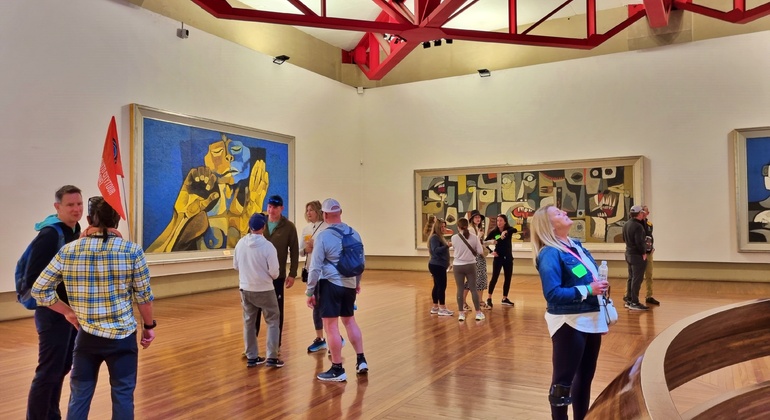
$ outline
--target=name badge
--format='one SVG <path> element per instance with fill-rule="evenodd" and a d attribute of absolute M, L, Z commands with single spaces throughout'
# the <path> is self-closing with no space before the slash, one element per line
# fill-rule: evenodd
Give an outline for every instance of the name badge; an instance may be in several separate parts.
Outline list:
<path fill-rule="evenodd" d="M 587 270 L 584 265 L 581 264 L 571 269 L 572 273 L 579 278 L 583 277 L 587 274 Z"/>

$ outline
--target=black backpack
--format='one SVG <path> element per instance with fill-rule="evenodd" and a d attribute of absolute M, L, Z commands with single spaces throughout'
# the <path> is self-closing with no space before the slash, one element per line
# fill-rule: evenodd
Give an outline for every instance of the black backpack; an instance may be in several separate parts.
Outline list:
<path fill-rule="evenodd" d="M 15 282 L 17 297 L 17 301 L 23 305 L 26 309 L 33 310 L 37 308 L 36 301 L 31 295 L 31 289 L 36 279 L 33 279 L 29 282 L 25 281 L 25 276 L 29 267 L 30 262 L 29 258 L 34 240 L 27 247 L 17 263 L 15 273 Z M 47 226 L 56 230 L 59 236 L 57 251 L 65 245 L 65 237 L 61 227 L 57 224 Z"/>
<path fill-rule="evenodd" d="M 344 277 L 354 277 L 360 275 L 365 270 L 365 260 L 363 243 L 355 237 L 353 228 L 348 227 L 348 233 L 329 225 L 328 229 L 332 230 L 339 234 L 342 240 L 342 249 L 339 260 L 335 267 L 340 274 Z"/>

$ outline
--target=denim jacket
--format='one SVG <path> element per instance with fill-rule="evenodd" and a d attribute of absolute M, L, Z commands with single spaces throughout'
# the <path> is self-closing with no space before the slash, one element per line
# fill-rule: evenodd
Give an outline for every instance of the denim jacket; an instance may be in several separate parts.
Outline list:
<path fill-rule="evenodd" d="M 580 291 L 574 286 L 587 285 L 593 281 L 593 277 L 590 271 L 586 269 L 584 275 L 578 277 L 572 269 L 582 264 L 579 259 L 571 254 L 549 246 L 541 249 L 537 259 L 537 268 L 540 275 L 544 297 L 547 303 L 547 312 L 553 314 L 571 314 L 600 311 L 597 297 L 592 295 L 583 300 Z M 589 251 L 584 248 L 579 242 L 573 240 L 577 246 L 581 247 L 587 258 L 595 262 Z M 571 248 L 576 255 L 580 255 L 576 248 Z"/>

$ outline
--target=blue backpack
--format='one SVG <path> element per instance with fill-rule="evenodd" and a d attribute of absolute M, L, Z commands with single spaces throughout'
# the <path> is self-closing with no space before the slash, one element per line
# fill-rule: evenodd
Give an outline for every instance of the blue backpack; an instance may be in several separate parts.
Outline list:
<path fill-rule="evenodd" d="M 348 228 L 348 233 L 344 233 L 342 230 L 335 227 L 329 226 L 328 229 L 332 230 L 339 234 L 342 240 L 342 249 L 339 260 L 335 267 L 342 277 L 354 277 L 360 275 L 365 270 L 365 260 L 363 243 L 355 237 L 353 228 Z"/>
<path fill-rule="evenodd" d="M 28 245 L 28 246 L 17 263 L 15 273 L 15 282 L 17 297 L 17 301 L 23 305 L 26 309 L 33 310 L 37 308 L 36 301 L 31 295 L 31 290 L 34 283 L 35 279 L 30 282 L 25 281 L 25 276 L 29 267 L 30 260 L 29 258 L 34 240 Z M 65 245 L 65 239 L 64 234 L 61 228 L 57 223 L 46 227 L 52 227 L 57 231 L 59 239 L 58 244 L 57 251 Z"/>

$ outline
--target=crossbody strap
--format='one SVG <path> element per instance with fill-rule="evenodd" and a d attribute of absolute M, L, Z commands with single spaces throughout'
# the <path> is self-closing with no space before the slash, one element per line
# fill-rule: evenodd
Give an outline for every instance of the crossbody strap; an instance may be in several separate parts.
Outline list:
<path fill-rule="evenodd" d="M 467 246 L 474 256 L 474 257 L 478 255 L 478 252 L 473 248 L 471 246 L 464 236 L 463 235 L 461 231 L 458 235 Z"/>

